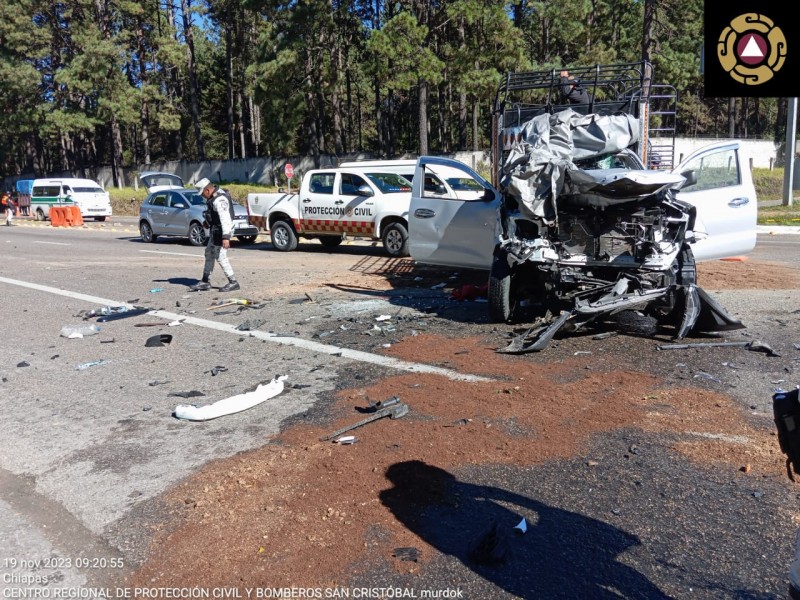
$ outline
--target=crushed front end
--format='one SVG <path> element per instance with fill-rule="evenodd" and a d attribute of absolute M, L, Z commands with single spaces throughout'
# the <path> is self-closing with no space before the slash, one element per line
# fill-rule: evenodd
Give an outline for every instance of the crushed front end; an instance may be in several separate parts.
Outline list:
<path fill-rule="evenodd" d="M 672 327 L 676 338 L 682 338 L 695 328 L 731 329 L 743 327 L 697 287 L 695 265 L 687 235 L 694 229 L 695 208 L 675 197 L 685 177 L 623 165 L 624 149 L 637 141 L 638 126 L 630 115 L 582 115 L 568 109 L 559 113 L 539 115 L 524 126 L 520 143 L 510 154 L 504 166 L 501 187 L 503 202 L 501 209 L 502 236 L 495 250 L 489 286 L 490 315 L 494 321 L 513 321 L 528 317 L 535 326 L 511 343 L 505 352 L 541 351 L 559 330 L 577 329 L 593 321 L 605 319 L 622 311 L 638 311 L 662 325 Z"/>

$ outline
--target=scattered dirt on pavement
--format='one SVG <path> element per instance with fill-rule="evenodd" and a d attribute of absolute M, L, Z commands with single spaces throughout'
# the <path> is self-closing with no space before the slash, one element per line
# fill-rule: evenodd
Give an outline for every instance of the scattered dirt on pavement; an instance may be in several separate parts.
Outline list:
<path fill-rule="evenodd" d="M 698 277 L 698 284 L 708 290 L 755 289 L 796 289 L 800 284 L 800 276 L 797 271 L 783 265 L 766 261 L 746 260 L 720 260 L 716 261 L 701 262 L 697 265 Z"/>
<path fill-rule="evenodd" d="M 428 334 L 406 338 L 386 351 L 394 356 L 494 377 L 493 381 L 477 383 L 455 382 L 436 375 L 407 374 L 379 380 L 364 388 L 342 390 L 329 408 L 332 419 L 326 426 L 304 424 L 292 426 L 267 446 L 211 464 L 170 491 L 165 499 L 173 514 L 156 532 L 149 561 L 124 584 L 133 587 L 220 587 L 345 586 L 357 579 L 360 559 L 382 555 L 403 573 L 422 569 L 436 550 L 408 529 L 381 500 L 381 493 L 393 487 L 386 474 L 392 464 L 416 460 L 448 471 L 465 465 L 531 465 L 552 459 L 580 456 L 586 452 L 592 435 L 615 429 L 631 427 L 674 434 L 674 450 L 702 463 L 731 471 L 737 477 L 785 477 L 774 438 L 747 425 L 741 411 L 724 395 L 691 387 L 671 388 L 652 375 L 631 370 L 621 363 L 608 370 L 588 356 L 546 363 L 496 353 L 481 337 L 450 339 Z M 350 432 L 359 439 L 353 446 L 319 441 L 322 436 L 365 417 L 355 409 L 396 395 L 411 408 L 402 419 L 377 421 Z M 420 563 L 406 562 L 391 558 L 394 547 L 419 547 Z"/>

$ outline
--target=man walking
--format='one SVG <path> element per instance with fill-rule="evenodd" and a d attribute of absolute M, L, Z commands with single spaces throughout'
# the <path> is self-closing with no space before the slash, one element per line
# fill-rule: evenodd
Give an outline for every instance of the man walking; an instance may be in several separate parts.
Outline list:
<path fill-rule="evenodd" d="M 205 251 L 205 261 L 202 280 L 190 288 L 195 291 L 203 291 L 211 289 L 210 276 L 213 269 L 216 260 L 229 280 L 221 289 L 220 292 L 228 292 L 240 289 L 240 285 L 236 279 L 233 270 L 227 257 L 233 226 L 234 209 L 229 194 L 214 184 L 208 178 L 204 178 L 195 184 L 200 193 L 206 201 L 208 207 L 205 216 L 210 229 L 210 233 Z"/>

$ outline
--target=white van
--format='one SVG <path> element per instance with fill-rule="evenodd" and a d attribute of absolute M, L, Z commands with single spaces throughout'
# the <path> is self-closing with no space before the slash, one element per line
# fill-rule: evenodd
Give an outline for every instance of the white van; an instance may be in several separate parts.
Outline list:
<path fill-rule="evenodd" d="M 441 165 L 433 165 L 426 169 L 424 190 L 428 196 L 461 200 L 474 200 L 482 198 L 485 192 L 483 187 L 474 179 L 460 170 Z M 353 161 L 342 163 L 339 167 L 379 167 L 383 170 L 399 174 L 413 182 L 417 160 L 399 159 L 397 160 L 375 160 Z"/>
<path fill-rule="evenodd" d="M 79 207 L 83 218 L 93 218 L 98 221 L 103 221 L 108 217 L 112 217 L 112 209 L 109 194 L 97 182 L 88 179 L 68 178 L 51 178 L 47 179 L 37 179 L 33 182 L 31 198 L 31 211 L 36 221 L 45 221 L 48 217 L 50 207 L 75 205 Z"/>

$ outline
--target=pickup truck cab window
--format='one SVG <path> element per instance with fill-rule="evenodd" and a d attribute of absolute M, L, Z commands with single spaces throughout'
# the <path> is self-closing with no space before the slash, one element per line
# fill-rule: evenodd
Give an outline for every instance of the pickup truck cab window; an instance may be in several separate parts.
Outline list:
<path fill-rule="evenodd" d="M 311 193 L 332 195 L 334 192 L 335 173 L 316 173 L 311 176 L 309 184 L 309 190 Z"/>
<path fill-rule="evenodd" d="M 732 148 L 714 154 L 700 156 L 684 165 L 683 170 L 688 171 L 694 171 L 697 179 L 696 183 L 683 187 L 681 191 L 690 192 L 739 185 L 741 181 L 736 153 Z"/>
<path fill-rule="evenodd" d="M 343 195 L 356 196 L 361 195 L 359 192 L 359 187 L 367 184 L 365 180 L 360 176 L 348 173 L 344 173 L 341 175 L 340 186 L 340 193 Z"/>

